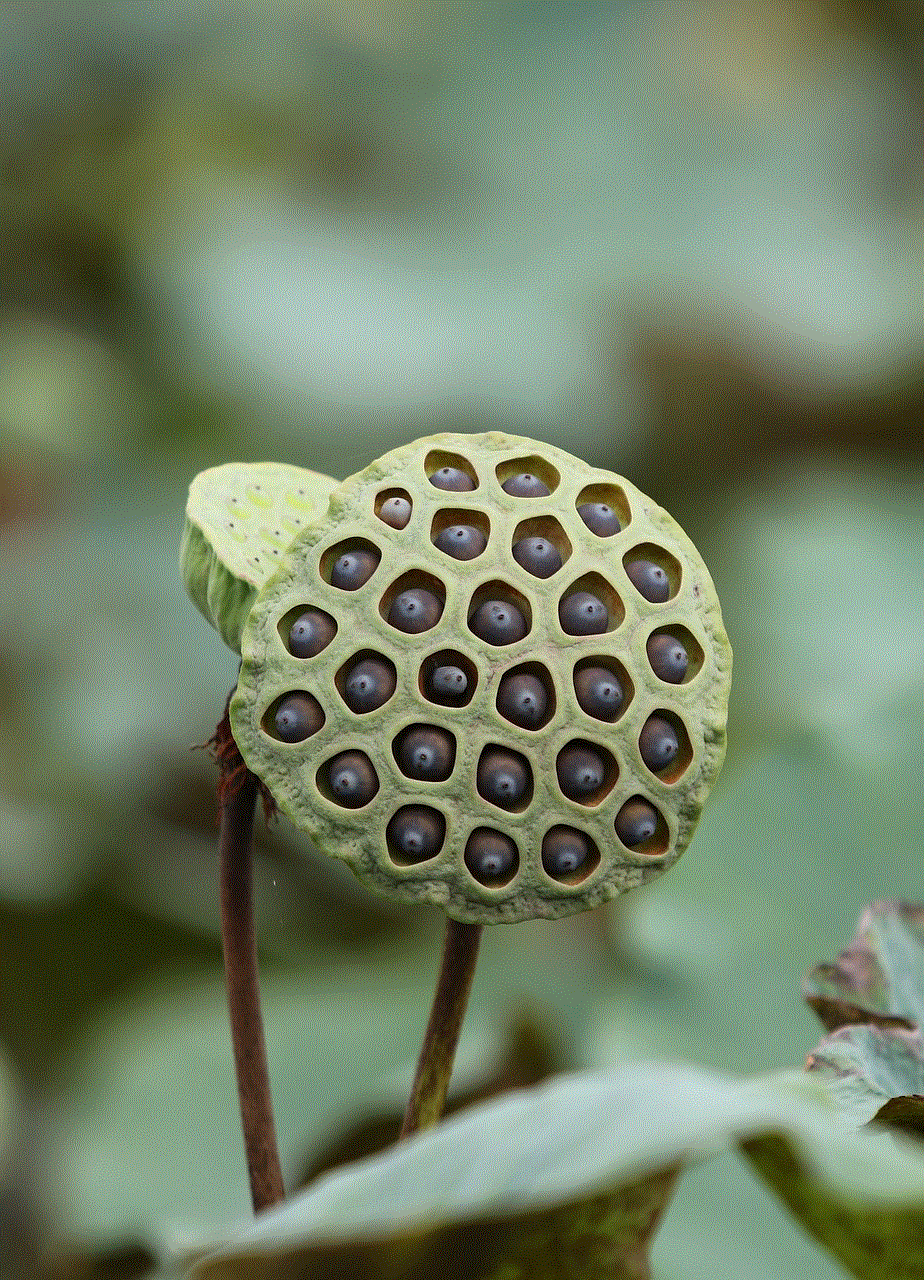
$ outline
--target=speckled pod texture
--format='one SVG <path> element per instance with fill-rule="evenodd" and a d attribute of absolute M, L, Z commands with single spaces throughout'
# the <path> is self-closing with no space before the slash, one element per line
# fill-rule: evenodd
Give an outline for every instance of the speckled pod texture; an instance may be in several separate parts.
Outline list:
<path fill-rule="evenodd" d="M 275 463 L 232 463 L 208 469 L 196 476 L 190 488 L 180 552 L 181 573 L 191 599 L 232 650 L 240 652 L 240 634 L 258 591 L 277 568 L 282 555 L 298 533 L 326 510 L 330 494 L 338 485 L 334 479 L 306 469 Z"/>
<path fill-rule="evenodd" d="M 693 544 L 668 514 L 626 480 L 530 439 L 493 434 L 432 436 L 391 452 L 335 491 L 327 514 L 296 538 L 254 603 L 242 636 L 242 672 L 231 707 L 232 729 L 248 766 L 266 782 L 282 810 L 326 852 L 344 860 L 361 880 L 393 898 L 438 904 L 457 920 L 487 923 L 560 916 L 591 908 L 662 873 L 685 850 L 724 755 L 731 654 L 712 580 Z M 326 621 L 314 656 L 298 657 L 306 616 Z"/>

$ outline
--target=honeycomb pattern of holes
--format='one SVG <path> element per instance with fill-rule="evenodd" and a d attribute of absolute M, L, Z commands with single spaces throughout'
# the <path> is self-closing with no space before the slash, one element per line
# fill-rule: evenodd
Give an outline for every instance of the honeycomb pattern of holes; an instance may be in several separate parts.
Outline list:
<path fill-rule="evenodd" d="M 439 810 L 423 805 L 405 805 L 397 810 L 386 827 L 386 847 L 389 857 L 394 864 L 401 867 L 414 866 L 431 860 L 439 855 L 445 843 L 446 831 L 446 819 Z"/>
<path fill-rule="evenodd" d="M 424 462 L 424 472 L 431 485 L 436 488 L 451 492 L 472 492 L 479 487 L 478 475 L 470 461 L 462 455 L 441 450 L 432 450 L 427 455 Z M 467 485 L 460 477 L 459 473 L 467 479 Z M 447 470 L 448 474 L 440 475 Z"/>
<path fill-rule="evenodd" d="M 688 732 L 682 719 L 673 710 L 658 708 L 646 721 L 639 736 L 639 752 L 645 765 L 663 782 L 670 785 L 678 781 L 686 772 L 692 763 L 694 754 Z M 656 720 L 666 721 L 671 727 L 677 742 L 677 751 L 671 760 L 660 770 L 653 768 L 645 759 L 647 752 L 643 750 L 643 739 L 647 728 Z"/>
<path fill-rule="evenodd" d="M 646 640 L 646 653 L 648 662 L 654 675 L 668 685 L 687 685 L 695 679 L 705 662 L 705 655 L 701 646 L 689 630 L 680 624 L 672 624 L 654 629 Z M 671 640 L 679 643 L 679 651 L 670 644 Z M 683 654 L 686 658 L 686 664 L 682 661 Z"/>
<path fill-rule="evenodd" d="M 580 659 L 575 665 L 573 676 L 575 695 L 578 705 L 585 714 L 598 721 L 613 723 L 622 718 L 631 703 L 635 693 L 634 684 L 625 666 L 614 657 L 593 655 Z M 616 696 L 621 690 L 621 697 Z"/>
<path fill-rule="evenodd" d="M 444 554 L 458 560 L 466 560 L 475 559 L 483 553 L 490 538 L 490 522 L 486 513 L 473 509 L 466 510 L 446 508 L 437 511 L 434 515 L 431 527 L 431 542 Z M 453 546 L 451 539 L 447 540 L 446 535 L 451 529 L 469 528 L 480 534 L 484 545 L 480 545 L 480 539 L 474 539 L 474 547 Z"/>
<path fill-rule="evenodd" d="M 483 826 L 475 829 L 468 838 L 464 852 L 464 862 L 471 876 L 482 886 L 492 888 L 504 888 L 512 882 L 519 870 L 520 860 L 518 847 L 511 837 L 495 829 Z"/>
<path fill-rule="evenodd" d="M 383 594 L 379 602 L 379 614 L 388 625 L 405 634 L 419 634 L 431 630 L 439 623 L 445 606 L 446 590 L 442 581 L 435 575 L 426 570 L 408 570 L 392 583 Z M 413 597 L 410 601 L 403 598 L 408 596 Z"/>
<path fill-rule="evenodd" d="M 498 483 L 508 496 L 523 498 L 549 497 L 560 485 L 561 475 L 552 463 L 537 454 L 533 454 L 505 460 L 496 465 L 495 472 Z M 532 477 L 541 483 L 536 485 L 527 483 L 517 484 L 519 477 Z"/>
<path fill-rule="evenodd" d="M 478 669 L 469 657 L 455 650 L 441 650 L 423 659 L 419 672 L 417 685 L 424 700 L 445 707 L 465 707 L 471 702 L 478 685 Z M 445 674 L 437 679 L 437 675 L 441 670 Z"/>
<path fill-rule="evenodd" d="M 670 841 L 667 825 L 662 814 L 650 800 L 640 795 L 636 795 L 629 798 L 621 807 L 614 821 L 614 829 L 619 841 L 634 853 L 655 857 L 661 856 L 667 852 Z"/>
<path fill-rule="evenodd" d="M 539 538 L 548 541 L 557 552 L 562 565 L 571 558 L 573 547 L 567 535 L 557 519 L 550 515 L 529 518 L 518 522 L 511 540 L 511 553 L 516 561 L 534 576 L 543 578 L 552 576 L 559 568 L 553 569 L 549 572 L 538 573 L 523 564 L 516 553 L 517 544 L 528 538 Z"/>
<path fill-rule="evenodd" d="M 334 684 L 344 704 L 357 715 L 366 715 L 386 704 L 394 694 L 397 686 L 397 673 L 394 662 L 372 649 L 364 649 L 355 653 L 343 663 L 334 676 Z"/>
<path fill-rule="evenodd" d="M 337 622 L 330 614 L 311 605 L 302 604 L 289 609 L 282 617 L 277 625 L 280 637 L 287 651 L 298 659 L 307 659 L 317 656 L 333 641 L 338 629 Z"/>
<path fill-rule="evenodd" d="M 630 525 L 632 516 L 631 508 L 624 490 L 620 485 L 609 482 L 594 482 L 583 487 L 576 500 L 576 508 L 579 514 L 581 506 L 602 504 L 614 512 L 620 527 L 619 531 L 613 527 L 611 531 L 594 535 L 600 537 L 610 537 Z M 594 532 L 587 523 L 586 515 L 581 515 L 581 519 L 592 533 Z"/>
<path fill-rule="evenodd" d="M 492 580 L 479 586 L 472 595 L 467 611 L 467 625 L 472 634 L 493 647 L 503 647 L 520 642 L 532 630 L 532 609 L 527 597 L 515 588 L 500 580 Z M 494 609 L 495 604 L 502 607 L 498 610 Z"/>
<path fill-rule="evenodd" d="M 413 510 L 413 502 L 411 496 L 405 489 L 392 488 L 381 491 L 376 495 L 374 503 L 374 513 L 379 520 L 393 529 L 402 530 L 407 526 L 411 518 Z"/>
<path fill-rule="evenodd" d="M 560 790 L 566 799 L 585 807 L 592 808 L 599 806 L 614 787 L 619 777 L 619 767 L 615 758 L 609 750 L 597 743 L 582 739 L 570 740 L 560 751 L 556 759 L 556 774 Z"/>
<path fill-rule="evenodd" d="M 682 583 L 682 568 L 680 562 L 667 550 L 653 543 L 644 543 L 635 547 L 623 556 L 623 566 L 634 588 L 647 600 L 652 603 L 662 603 L 674 597 L 679 593 Z M 662 577 L 658 581 L 658 576 L 645 574 L 631 567 L 639 564 L 649 566 L 661 571 Z M 652 579 L 651 586 L 660 590 L 649 590 L 648 583 L 650 577 Z"/>
<path fill-rule="evenodd" d="M 476 768 L 476 785 L 479 796 L 488 803 L 508 812 L 524 812 L 532 801 L 534 789 L 533 773 L 530 763 L 524 755 L 505 746 L 490 744 L 483 748 Z"/>
<path fill-rule="evenodd" d="M 502 717 L 519 728 L 534 731 L 544 728 L 554 717 L 557 704 L 555 686 L 550 673 L 544 665 L 538 662 L 528 662 L 519 665 L 504 673 L 499 681 L 496 700 L 497 710 Z"/>
<path fill-rule="evenodd" d="M 415 723 L 406 727 L 397 735 L 392 744 L 392 751 L 397 765 L 404 777 L 419 782 L 444 782 L 450 777 L 455 767 L 456 755 L 456 740 L 454 735 L 446 729 L 428 724 Z"/>
<path fill-rule="evenodd" d="M 575 636 L 603 634 L 617 630 L 625 618 L 625 610 L 621 599 L 611 584 L 598 573 L 593 571 L 581 576 L 563 591 L 559 600 L 558 617 L 562 631 L 567 635 Z M 604 606 L 606 614 L 605 625 L 601 625 L 604 620 L 593 602 L 598 602 Z"/>
<path fill-rule="evenodd" d="M 557 883 L 573 887 L 582 884 L 596 872 L 601 860 L 597 844 L 588 834 L 574 827 L 563 825 L 555 825 L 547 832 L 542 841 L 541 854 L 542 867 L 548 877 Z"/>
<path fill-rule="evenodd" d="M 326 718 L 322 707 L 315 697 L 303 690 L 292 690 L 277 697 L 264 712 L 260 722 L 263 732 L 276 741 L 288 745 L 296 745 L 314 736 L 323 727 Z"/>
<path fill-rule="evenodd" d="M 320 564 L 320 575 L 324 581 L 338 590 L 353 591 L 360 589 L 376 574 L 381 558 L 381 552 L 378 546 L 370 540 L 357 535 L 342 540 L 326 549 L 322 554 Z"/>
<path fill-rule="evenodd" d="M 362 751 L 352 749 L 338 753 L 318 766 L 316 774 L 316 787 L 323 797 L 337 807 L 353 810 L 362 808 L 371 803 L 379 791 L 379 780 L 376 770 L 369 757 Z"/>

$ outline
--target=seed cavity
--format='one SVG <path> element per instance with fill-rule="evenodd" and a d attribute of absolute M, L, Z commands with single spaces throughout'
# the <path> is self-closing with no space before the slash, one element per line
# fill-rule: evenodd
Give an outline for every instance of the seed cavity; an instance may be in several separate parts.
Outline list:
<path fill-rule="evenodd" d="M 377 516 L 382 522 L 395 529 L 400 530 L 407 526 L 411 517 L 413 503 L 408 493 L 403 490 L 388 490 L 376 496 L 374 511 Z"/>
<path fill-rule="evenodd" d="M 679 753 L 680 747 L 679 737 L 672 723 L 663 716 L 656 713 L 650 716 L 645 723 L 639 735 L 639 749 L 644 764 L 653 772 L 659 774 L 673 763 Z"/>
<path fill-rule="evenodd" d="M 649 602 L 662 603 L 674 597 L 680 589 L 682 572 L 679 561 L 664 549 L 654 544 L 648 543 L 635 548 L 623 557 L 623 563 L 627 575 L 638 592 Z"/>
<path fill-rule="evenodd" d="M 506 720 L 520 728 L 531 730 L 539 730 L 551 720 L 555 712 L 555 700 L 554 687 L 550 674 L 541 664 L 526 664 L 503 675 L 498 686 L 497 709 Z"/>
<path fill-rule="evenodd" d="M 613 722 L 620 716 L 628 705 L 634 690 L 631 681 L 622 665 L 611 659 L 605 660 L 589 658 L 579 663 L 574 672 L 574 686 L 578 705 L 588 715 L 603 722 Z"/>
<path fill-rule="evenodd" d="M 390 660 L 372 651 L 363 651 L 349 659 L 337 673 L 335 683 L 345 704 L 356 714 L 366 714 L 386 704 L 394 694 L 397 683 L 396 668 Z"/>
<path fill-rule="evenodd" d="M 471 701 L 477 687 L 478 677 L 477 669 L 467 656 L 453 650 L 442 650 L 425 659 L 421 667 L 418 680 L 419 692 L 428 701 L 444 707 L 464 707 Z"/>
<path fill-rule="evenodd" d="M 640 796 L 636 796 L 627 801 L 621 808 L 615 820 L 615 831 L 622 843 L 628 848 L 646 853 L 658 854 L 666 850 L 667 833 L 663 819 L 657 809 L 648 801 Z"/>
<path fill-rule="evenodd" d="M 561 628 L 567 635 L 580 636 L 601 634 L 617 629 L 623 620 L 625 612 L 621 599 L 610 584 L 600 574 L 593 572 L 584 575 L 565 591 L 559 602 L 558 612 Z"/>
<path fill-rule="evenodd" d="M 556 468 L 544 458 L 538 455 L 505 460 L 496 467 L 497 478 L 504 492 L 513 497 L 528 499 L 547 497 L 559 487 L 560 475 Z"/>
<path fill-rule="evenodd" d="M 348 809 L 358 809 L 369 803 L 379 791 L 378 777 L 370 759 L 361 751 L 349 750 L 334 757 L 326 766 L 322 766 L 318 774 L 319 790 L 337 804 Z"/>
<path fill-rule="evenodd" d="M 312 696 L 302 691 L 293 691 L 276 700 L 264 717 L 263 722 L 264 731 L 281 741 L 288 744 L 304 741 L 318 732 L 325 722 L 325 715 L 318 701 Z"/>
<path fill-rule="evenodd" d="M 321 561 L 321 576 L 332 586 L 343 591 L 354 591 L 365 585 L 374 574 L 381 560 L 381 552 L 370 542 L 359 539 L 349 539 L 324 552 Z"/>
<path fill-rule="evenodd" d="M 527 635 L 531 627 L 531 609 L 525 597 L 504 583 L 494 582 L 483 585 L 475 592 L 469 608 L 468 625 L 473 634 L 488 644 L 499 647 L 517 643 Z"/>
<path fill-rule="evenodd" d="M 384 595 L 380 604 L 380 613 L 393 628 L 408 634 L 418 634 L 430 630 L 437 625 L 442 615 L 445 601 L 445 590 L 439 580 L 428 574 L 413 571 L 396 581 Z"/>
<path fill-rule="evenodd" d="M 329 645 L 337 633 L 337 624 L 330 614 L 315 608 L 308 608 L 302 612 L 289 624 L 287 638 L 287 647 L 294 657 L 304 659 L 315 657 Z M 291 618 L 290 613 L 285 618 Z"/>
<path fill-rule="evenodd" d="M 424 464 L 424 470 L 431 484 L 436 488 L 451 492 L 473 492 L 478 486 L 477 476 L 470 462 L 461 456 L 438 450 L 428 454 Z"/>
<path fill-rule="evenodd" d="M 562 793 L 568 799 L 587 806 L 598 804 L 613 787 L 618 777 L 618 769 L 615 759 L 607 749 L 587 741 L 577 740 L 567 744 L 560 752 L 556 761 L 556 773 Z"/>
<path fill-rule="evenodd" d="M 532 770 L 525 756 L 503 747 L 489 746 L 483 750 L 477 766 L 477 787 L 479 795 L 490 803 L 509 811 L 521 811 L 527 807 L 532 797 L 533 787 Z"/>
<path fill-rule="evenodd" d="M 410 866 L 429 860 L 436 856 L 444 844 L 446 825 L 444 815 L 429 806 L 409 805 L 401 808 L 394 814 L 386 829 L 386 842 L 389 854 L 393 862 L 400 866 Z"/>
<path fill-rule="evenodd" d="M 509 836 L 489 828 L 483 827 L 475 830 L 468 839 L 464 854 L 465 864 L 474 879 L 484 886 L 501 887 L 512 880 L 519 866 L 519 854 L 516 844 Z"/>
<path fill-rule="evenodd" d="M 577 511 L 586 526 L 596 537 L 609 538 L 618 533 L 630 523 L 631 512 L 626 495 L 620 486 L 604 482 L 590 484 L 582 489 L 577 500 Z"/>
<path fill-rule="evenodd" d="M 541 853 L 543 869 L 553 879 L 572 885 L 583 882 L 599 866 L 600 856 L 596 845 L 586 834 L 572 827 L 562 825 L 551 828 L 543 840 Z"/>
<path fill-rule="evenodd" d="M 455 763 L 456 751 L 456 741 L 452 733 L 444 729 L 424 724 L 410 726 L 400 733 L 393 743 L 393 753 L 401 771 L 407 777 L 415 780 L 431 782 L 445 781 L 451 774 Z"/>

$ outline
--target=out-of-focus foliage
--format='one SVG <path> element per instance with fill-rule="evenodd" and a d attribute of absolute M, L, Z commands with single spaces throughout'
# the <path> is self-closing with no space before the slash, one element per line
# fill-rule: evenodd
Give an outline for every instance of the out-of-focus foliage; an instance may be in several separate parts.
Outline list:
<path fill-rule="evenodd" d="M 171 1220 L 234 1215 L 246 1188 L 220 1007 L 212 765 L 203 752 L 237 667 L 185 597 L 175 561 L 188 482 L 200 469 L 230 460 L 277 459 L 342 476 L 425 430 L 509 428 L 547 439 L 630 476 L 687 527 L 715 577 L 737 660 L 727 767 L 688 856 L 672 875 L 606 916 L 488 933 L 464 1039 L 472 1083 L 488 1075 L 508 1018 L 525 1005 L 562 1066 L 616 1067 L 629 1055 L 696 1059 L 707 1066 L 754 1070 L 798 1062 L 813 1034 L 794 993 L 805 969 L 840 948 L 845 927 L 869 899 L 918 896 L 922 838 L 918 742 L 921 643 L 922 187 L 920 40 L 912 7 L 710 0 L 469 8 L 316 3 L 227 9 L 171 2 L 152 6 L 7 6 L 0 45 L 3 239 L 0 266 L 0 1042 L 17 1081 L 13 1149 L 0 1194 L 0 1235 L 22 1273 L 81 1265 L 100 1238 L 124 1243 L 109 1274 L 140 1274 Z M 279 1120 L 292 1159 L 309 1164 L 377 1107 L 396 1069 L 408 1069 L 437 958 L 438 921 L 373 899 L 280 823 L 258 839 L 259 926 Z M 756 1256 L 780 1280 L 835 1273 L 729 1156 L 685 1177 L 654 1247 L 661 1274 L 751 1277 Z M 350 1088 L 340 1087 L 345 1053 L 369 1023 Z M 337 1017 L 315 1016 L 341 991 Z"/>

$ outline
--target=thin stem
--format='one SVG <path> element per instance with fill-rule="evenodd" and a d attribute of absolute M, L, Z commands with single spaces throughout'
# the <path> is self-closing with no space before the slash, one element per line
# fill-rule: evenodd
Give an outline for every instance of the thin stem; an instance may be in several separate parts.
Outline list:
<path fill-rule="evenodd" d="M 436 1125 L 443 1113 L 458 1040 L 465 1013 L 477 959 L 482 930 L 482 925 L 461 923 L 447 918 L 446 930 L 440 971 L 429 1021 L 425 1033 L 412 1090 L 400 1135 L 402 1139 L 420 1130 Z"/>
<path fill-rule="evenodd" d="M 222 797 L 220 834 L 222 931 L 228 1003 L 245 1148 L 253 1205 L 256 1213 L 282 1200 L 285 1195 L 276 1138 L 260 1001 L 259 977 L 253 916 L 252 839 L 255 806 L 260 784 L 255 775 L 245 769 L 239 786 L 229 787 Z"/>

